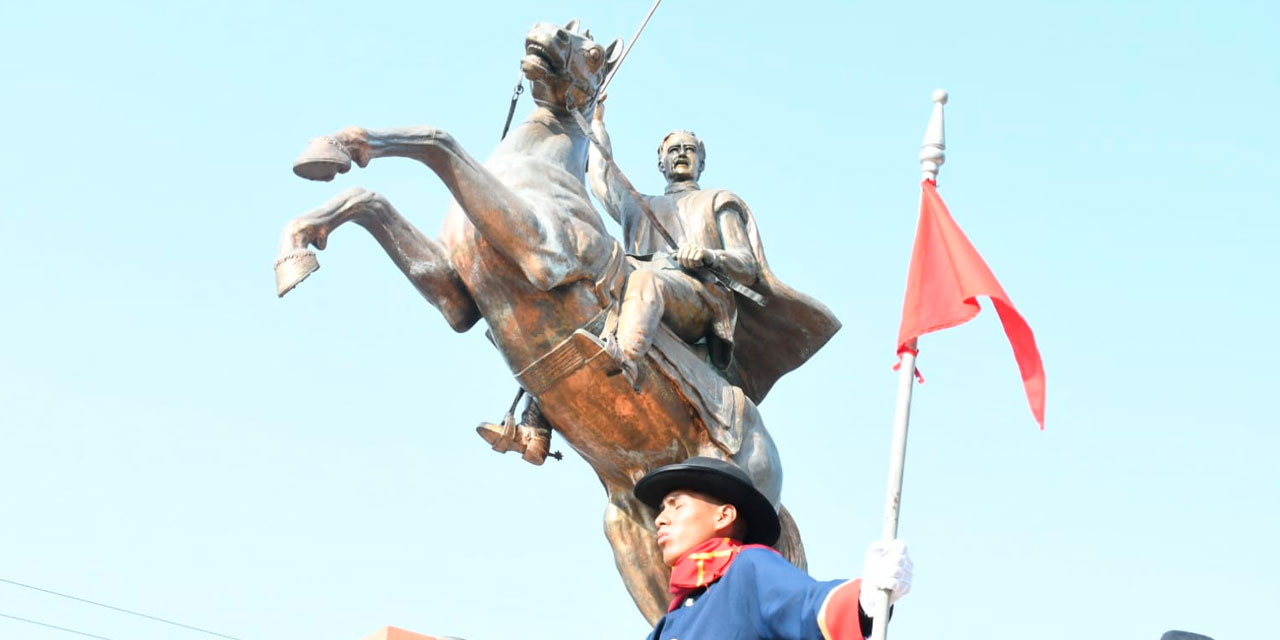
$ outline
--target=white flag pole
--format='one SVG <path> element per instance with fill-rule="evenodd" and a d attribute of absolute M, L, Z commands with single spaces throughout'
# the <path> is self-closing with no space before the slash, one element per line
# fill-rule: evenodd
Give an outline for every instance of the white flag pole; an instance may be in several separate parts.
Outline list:
<path fill-rule="evenodd" d="M 900 355 L 899 382 L 895 412 L 890 464 L 882 538 L 886 542 L 896 539 L 898 526 L 911 400 L 915 376 L 916 342 L 913 338 Z M 943 89 L 937 89 L 933 94 L 934 107 L 923 142 L 920 157 L 924 179 L 936 181 L 938 169 L 945 161 L 945 139 L 943 119 L 943 108 L 949 96 Z M 872 640 L 885 640 L 887 636 L 887 623 L 890 609 L 887 589 L 883 590 L 875 611 L 866 612 L 873 617 Z"/>

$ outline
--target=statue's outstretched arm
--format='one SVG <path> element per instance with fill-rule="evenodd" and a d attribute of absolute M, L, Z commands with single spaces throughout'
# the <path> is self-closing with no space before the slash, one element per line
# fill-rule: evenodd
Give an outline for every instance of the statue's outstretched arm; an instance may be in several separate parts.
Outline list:
<path fill-rule="evenodd" d="M 641 204 L 635 201 L 635 196 L 619 176 L 620 170 L 614 162 L 609 162 L 593 143 L 590 147 L 587 172 L 589 184 L 593 193 L 610 217 L 627 228 L 627 220 L 633 220 L 642 215 Z M 604 147 L 607 153 L 612 156 L 611 142 L 603 122 L 602 116 L 604 106 L 599 104 L 591 125 L 592 132 Z"/>

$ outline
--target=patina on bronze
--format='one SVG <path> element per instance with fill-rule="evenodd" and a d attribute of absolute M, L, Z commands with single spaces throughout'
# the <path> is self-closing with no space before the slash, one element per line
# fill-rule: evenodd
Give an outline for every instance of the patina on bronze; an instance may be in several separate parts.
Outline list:
<path fill-rule="evenodd" d="M 485 163 L 480 163 L 443 130 L 426 126 L 375 130 L 352 127 L 313 141 L 295 163 L 295 173 L 311 180 L 329 180 L 351 166 L 365 167 L 374 158 L 401 157 L 418 160 L 438 175 L 454 197 L 437 240 L 416 230 L 384 197 L 355 187 L 285 225 L 277 265 L 277 292 L 283 296 L 319 266 L 309 246 L 323 250 L 334 228 L 353 221 L 368 230 L 423 296 L 443 314 L 453 330 L 466 331 L 483 317 L 492 339 L 519 383 L 535 400 L 545 418 L 596 471 L 608 495 L 604 526 L 620 573 L 637 606 L 652 623 L 664 613 L 668 599 L 667 572 L 656 543 L 652 514 L 632 496 L 633 483 L 651 469 L 699 455 L 732 461 L 746 471 L 779 512 L 783 530 L 778 549 L 803 568 L 803 548 L 793 520 L 780 506 L 781 468 L 777 452 L 752 399 L 710 367 L 703 356 L 666 327 L 660 327 L 639 367 L 639 393 L 619 376 L 599 337 L 615 328 L 621 288 L 634 267 L 590 203 L 584 182 L 589 142 L 567 105 L 591 116 L 598 88 L 621 52 L 620 40 L 603 47 L 579 30 L 576 19 L 562 28 L 541 22 L 525 37 L 522 67 L 538 107 L 500 143 Z"/>

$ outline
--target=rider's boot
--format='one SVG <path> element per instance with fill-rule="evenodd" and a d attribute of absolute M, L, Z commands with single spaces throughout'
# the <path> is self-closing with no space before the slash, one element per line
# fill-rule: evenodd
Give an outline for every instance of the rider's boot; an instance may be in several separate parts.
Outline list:
<path fill-rule="evenodd" d="M 627 356 L 620 347 L 616 332 L 609 332 L 601 337 L 605 352 L 612 360 L 615 366 L 614 370 L 610 371 L 609 375 L 615 375 L 620 372 L 634 390 L 639 391 L 638 379 L 639 375 L 639 369 L 637 360 Z"/>
<path fill-rule="evenodd" d="M 531 399 L 526 405 L 522 414 L 521 422 L 517 429 L 522 431 L 524 435 L 525 450 L 522 454 L 523 459 L 535 465 L 541 465 L 550 453 L 549 449 L 551 437 L 552 427 L 541 412 L 536 402 Z"/>
<path fill-rule="evenodd" d="M 523 459 L 532 464 L 542 465 L 549 454 L 551 427 L 534 402 L 529 402 L 523 411 L 520 424 L 516 424 L 512 412 L 505 416 L 502 424 L 482 423 L 476 428 L 478 434 L 488 442 L 495 451 L 502 453 L 513 451 L 520 453 Z M 560 454 L 553 454 L 558 458 Z"/>

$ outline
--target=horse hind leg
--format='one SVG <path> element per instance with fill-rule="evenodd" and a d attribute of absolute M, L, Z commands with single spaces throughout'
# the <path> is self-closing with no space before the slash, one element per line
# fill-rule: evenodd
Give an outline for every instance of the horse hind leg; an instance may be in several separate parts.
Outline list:
<path fill-rule="evenodd" d="M 778 510 L 782 533 L 774 548 L 794 565 L 803 570 L 808 567 L 804 548 L 797 525 L 788 510 L 780 504 L 783 475 L 781 461 L 776 446 L 764 425 L 763 420 L 754 404 L 747 399 L 742 417 L 743 425 L 741 447 L 729 460 L 744 470 L 755 485 Z"/>
<path fill-rule="evenodd" d="M 776 550 L 795 566 L 803 571 L 807 571 L 807 560 L 804 547 L 797 524 L 785 506 L 779 505 L 779 516 L 782 531 L 779 540 L 774 546 Z"/>
<path fill-rule="evenodd" d="M 649 624 L 654 624 L 665 614 L 670 600 L 669 585 L 669 570 L 663 560 L 661 551 L 656 542 L 656 533 L 648 510 L 633 496 L 630 488 L 605 485 L 610 494 L 604 520 L 605 534 L 612 547 L 617 568 L 629 593 Z"/>
<path fill-rule="evenodd" d="M 479 310 L 452 265 L 446 248 L 438 242 L 425 236 L 405 219 L 383 196 L 360 188 L 351 188 L 313 210 L 289 222 L 283 232 L 276 266 L 278 295 L 282 297 L 320 266 L 309 246 L 323 250 L 331 233 L 345 222 L 355 222 L 370 232 L 419 292 L 445 316 L 451 327 L 460 332 L 469 329 L 480 317 Z"/>

